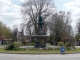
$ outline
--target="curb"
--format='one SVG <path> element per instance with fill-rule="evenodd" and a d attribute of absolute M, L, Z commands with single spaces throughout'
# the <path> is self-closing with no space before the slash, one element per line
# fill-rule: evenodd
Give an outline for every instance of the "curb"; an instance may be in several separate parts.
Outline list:
<path fill-rule="evenodd" d="M 76 52 L 70 53 L 21 53 L 9 52 L 0 52 L 0 53 L 7 54 L 27 54 L 34 55 L 32 54 L 36 55 L 40 55 L 49 54 L 63 54 L 61 55 L 70 54 L 80 54 L 80 52 Z"/>

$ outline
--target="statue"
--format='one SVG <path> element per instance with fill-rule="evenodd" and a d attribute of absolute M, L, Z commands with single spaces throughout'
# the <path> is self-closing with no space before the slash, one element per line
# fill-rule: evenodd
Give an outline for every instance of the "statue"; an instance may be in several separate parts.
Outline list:
<path fill-rule="evenodd" d="M 39 30 L 42 30 L 43 23 L 42 18 L 40 15 L 38 23 Z"/>
<path fill-rule="evenodd" d="M 44 34 L 44 27 L 45 23 L 43 21 L 41 16 L 39 16 L 38 23 L 37 22 L 38 31 L 37 35 L 34 35 L 32 36 L 36 38 L 35 47 L 38 48 L 42 48 L 46 47 L 46 42 L 45 38 L 48 36 Z"/>

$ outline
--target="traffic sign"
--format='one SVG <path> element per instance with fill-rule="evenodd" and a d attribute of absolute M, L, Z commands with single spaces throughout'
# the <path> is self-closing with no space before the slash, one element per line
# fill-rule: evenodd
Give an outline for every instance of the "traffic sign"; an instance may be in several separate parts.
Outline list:
<path fill-rule="evenodd" d="M 65 52 L 65 48 L 63 46 L 60 48 L 60 52 Z"/>

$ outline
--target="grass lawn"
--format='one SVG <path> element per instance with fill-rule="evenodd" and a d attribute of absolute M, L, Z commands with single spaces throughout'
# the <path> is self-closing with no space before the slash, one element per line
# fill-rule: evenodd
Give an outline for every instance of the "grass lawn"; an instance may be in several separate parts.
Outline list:
<path fill-rule="evenodd" d="M 80 48 L 73 50 L 66 50 L 66 52 L 80 52 Z"/>
<path fill-rule="evenodd" d="M 2 48 L 0 48 L 0 52 L 2 52 L 9 53 L 7 52 L 12 53 L 55 53 L 55 52 L 59 53 L 59 50 L 43 50 L 31 49 L 19 50 L 5 50 Z"/>
<path fill-rule="evenodd" d="M 5 50 L 2 48 L 0 48 L 0 52 L 3 53 L 1 52 L 8 53 L 19 53 L 28 54 L 26 53 L 31 54 L 39 53 L 37 54 L 44 53 L 50 53 L 48 54 L 53 53 L 60 53 L 60 50 L 42 50 L 32 49 L 28 49 L 16 50 Z M 65 53 L 75 53 L 73 52 L 77 53 L 75 52 L 80 52 L 80 48 L 79 48 L 75 50 L 66 50 Z"/>

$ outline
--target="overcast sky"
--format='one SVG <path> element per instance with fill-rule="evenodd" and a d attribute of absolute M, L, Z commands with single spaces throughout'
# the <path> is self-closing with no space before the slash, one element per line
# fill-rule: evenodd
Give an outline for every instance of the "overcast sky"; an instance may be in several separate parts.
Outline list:
<path fill-rule="evenodd" d="M 21 17 L 20 10 L 20 6 L 23 1 L 24 0 L 0 0 L 0 19 L 3 23 L 12 28 L 12 26 L 16 24 L 17 25 L 18 25 L 23 22 L 23 21 Z M 72 26 L 75 26 L 75 23 L 76 19 L 80 17 L 80 0 L 54 0 L 55 4 L 56 7 L 58 11 L 70 11 L 72 16 L 71 16 L 73 21 L 72 24 Z"/>

